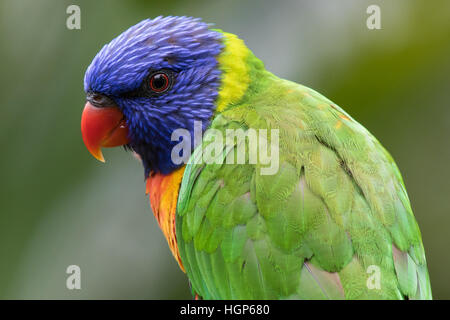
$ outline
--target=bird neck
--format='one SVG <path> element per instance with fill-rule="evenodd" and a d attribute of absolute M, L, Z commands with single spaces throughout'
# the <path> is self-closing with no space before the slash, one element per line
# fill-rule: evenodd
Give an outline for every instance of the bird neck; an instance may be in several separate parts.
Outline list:
<path fill-rule="evenodd" d="M 177 203 L 180 186 L 184 172 L 186 166 L 183 166 L 168 174 L 157 173 L 151 174 L 148 178 L 146 184 L 146 192 L 149 196 L 151 207 L 155 217 L 158 222 L 160 228 L 165 236 L 171 251 L 173 255 L 179 264 L 180 268 L 184 271 L 178 248 L 175 227 L 175 220 Z"/>
<path fill-rule="evenodd" d="M 256 57 L 240 38 L 233 34 L 215 30 L 223 34 L 224 49 L 217 58 L 219 64 L 219 68 L 222 72 L 221 83 L 218 93 L 218 97 L 216 101 L 216 107 L 215 114 L 220 113 L 229 108 L 238 105 L 248 93 L 252 91 L 259 82 L 258 80 L 266 73 L 263 62 Z"/>

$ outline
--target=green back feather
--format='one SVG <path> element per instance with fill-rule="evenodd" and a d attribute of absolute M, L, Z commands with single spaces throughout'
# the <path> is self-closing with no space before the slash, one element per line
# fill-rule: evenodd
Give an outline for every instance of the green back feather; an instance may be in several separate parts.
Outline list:
<path fill-rule="evenodd" d="M 194 291 L 206 299 L 431 299 L 431 292 L 420 232 L 414 217 L 401 176 L 391 156 L 368 131 L 332 102 L 311 89 L 276 77 L 263 69 L 260 61 L 251 54 L 247 57 L 251 82 L 245 94 L 239 102 L 230 105 L 213 119 L 211 127 L 225 133 L 226 129 L 279 129 L 280 141 L 280 168 L 276 175 L 261 175 L 262 164 L 248 164 L 248 141 L 244 142 L 246 150 L 246 164 L 197 164 L 194 160 L 210 142 L 206 141 L 196 149 L 185 171 L 179 195 L 176 222 L 176 231 L 181 258 Z M 368 268 L 374 265 L 380 268 L 380 289 L 370 289 L 367 283 L 369 277 Z M 218 157 L 222 158 L 239 148 L 236 142 L 225 147 Z"/>

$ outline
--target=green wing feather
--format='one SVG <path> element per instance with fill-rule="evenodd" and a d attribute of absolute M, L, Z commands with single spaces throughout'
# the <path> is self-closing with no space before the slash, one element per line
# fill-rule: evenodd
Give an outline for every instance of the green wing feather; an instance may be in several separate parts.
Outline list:
<path fill-rule="evenodd" d="M 187 166 L 180 190 L 176 221 L 176 231 L 181 258 L 194 291 L 206 299 L 431 299 L 431 292 L 424 252 L 419 229 L 413 215 L 400 173 L 390 155 L 370 133 L 336 105 L 313 90 L 278 78 L 265 71 L 239 104 L 227 109 L 215 117 L 211 127 L 226 133 L 225 129 L 279 129 L 280 141 L 280 168 L 276 175 L 261 175 L 262 164 L 248 164 L 248 141 L 244 141 L 246 152 L 246 164 L 206 164 L 195 161 L 209 143 L 205 137 L 203 144 L 196 149 Z M 369 266 L 377 266 L 380 271 L 380 288 L 368 288 Z M 240 148 L 236 140 L 232 145 L 226 145 L 216 157 L 223 158 Z"/>

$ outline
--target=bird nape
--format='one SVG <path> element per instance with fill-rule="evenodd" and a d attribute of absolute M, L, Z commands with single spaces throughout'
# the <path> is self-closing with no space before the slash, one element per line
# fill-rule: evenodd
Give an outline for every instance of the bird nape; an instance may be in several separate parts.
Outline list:
<path fill-rule="evenodd" d="M 269 72 L 237 36 L 214 28 L 194 17 L 158 17 L 145 20 L 130 28 L 102 48 L 85 72 L 84 84 L 87 100 L 81 122 L 82 136 L 87 148 L 98 159 L 104 162 L 101 148 L 124 145 L 139 156 L 143 164 L 152 210 L 175 258 L 191 282 L 193 294 L 205 299 L 431 299 L 431 291 L 422 239 L 399 171 L 393 159 L 373 135 L 337 105 L 312 89 L 277 77 Z"/>

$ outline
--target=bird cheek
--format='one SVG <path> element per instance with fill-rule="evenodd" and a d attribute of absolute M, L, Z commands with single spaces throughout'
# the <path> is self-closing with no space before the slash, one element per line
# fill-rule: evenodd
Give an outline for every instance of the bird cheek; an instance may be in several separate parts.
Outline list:
<path fill-rule="evenodd" d="M 101 149 L 103 147 L 112 147 L 124 145 L 129 142 L 128 128 L 123 115 L 117 106 L 105 107 L 95 107 L 89 102 L 87 102 L 83 111 L 81 121 L 81 129 L 83 140 L 88 150 L 94 157 L 100 161 L 105 162 Z"/>

